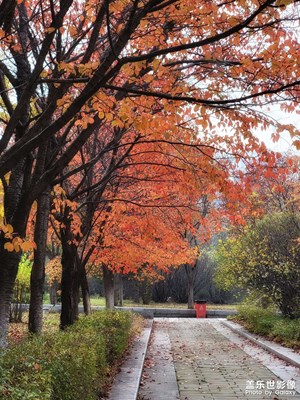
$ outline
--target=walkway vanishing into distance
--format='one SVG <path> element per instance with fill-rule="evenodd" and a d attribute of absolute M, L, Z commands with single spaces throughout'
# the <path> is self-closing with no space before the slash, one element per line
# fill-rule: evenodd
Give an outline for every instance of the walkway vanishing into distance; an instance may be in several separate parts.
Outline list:
<path fill-rule="evenodd" d="M 236 334 L 222 324 L 221 320 L 215 319 L 169 318 L 154 319 L 150 341 L 146 355 L 138 397 L 139 400 L 221 400 L 262 399 L 283 400 L 300 399 L 300 369 L 290 365 Z"/>

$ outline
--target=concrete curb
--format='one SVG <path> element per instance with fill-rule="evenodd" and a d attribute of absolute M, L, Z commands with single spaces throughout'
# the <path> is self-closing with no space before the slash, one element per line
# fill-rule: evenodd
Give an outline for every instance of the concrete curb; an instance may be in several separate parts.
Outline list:
<path fill-rule="evenodd" d="M 144 318 L 196 318 L 196 309 L 187 309 L 165 308 L 158 308 L 136 307 L 114 307 L 119 310 L 129 311 L 141 314 Z M 206 318 L 225 318 L 229 315 L 235 315 L 237 312 L 233 310 L 209 310 L 209 308 L 206 312 Z"/>
<path fill-rule="evenodd" d="M 129 311 L 137 313 L 141 315 L 145 318 L 153 319 L 154 318 L 196 318 L 196 313 L 195 309 L 187 309 L 165 308 L 136 307 L 127 307 L 123 306 L 121 307 L 115 307 L 116 310 L 123 311 Z M 237 312 L 234 310 L 213 310 L 207 309 L 206 316 L 208 318 L 225 318 L 230 315 L 235 315 Z M 42 309 L 46 312 L 61 312 L 61 306 L 59 305 L 54 306 L 50 305 L 44 305 Z M 92 311 L 101 310 L 106 308 L 102 306 L 92 306 Z M 83 308 L 80 304 L 79 308 L 79 312 L 82 313 L 83 312 Z M 24 309 L 28 309 L 29 305 L 23 305 Z"/>
<path fill-rule="evenodd" d="M 276 343 L 266 340 L 259 336 L 252 334 L 247 331 L 240 325 L 236 323 L 227 321 L 221 321 L 223 325 L 227 327 L 236 333 L 240 335 L 254 343 L 273 354 L 296 367 L 300 368 L 300 355 L 296 353 L 291 349 L 282 346 Z"/>
<path fill-rule="evenodd" d="M 136 400 L 138 395 L 141 378 L 147 349 L 152 329 L 153 320 L 146 320 L 147 325 L 140 336 L 136 338 L 133 344 L 129 355 L 121 367 L 120 371 L 115 378 L 109 395 L 108 400 Z"/>

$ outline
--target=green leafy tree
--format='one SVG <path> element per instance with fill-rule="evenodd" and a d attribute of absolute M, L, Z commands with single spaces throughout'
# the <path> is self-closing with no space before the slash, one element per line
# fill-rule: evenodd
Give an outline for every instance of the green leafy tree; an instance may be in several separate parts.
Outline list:
<path fill-rule="evenodd" d="M 236 237 L 231 237 L 219 244 L 215 255 L 218 267 L 215 278 L 218 285 L 224 288 L 240 287 L 247 288 L 250 292 L 257 291 L 269 297 L 275 305 L 279 308 L 283 315 L 292 318 L 300 318 L 300 248 L 299 244 L 300 230 L 300 215 L 289 213 L 274 213 L 257 222 L 255 226 L 251 228 L 247 227 L 242 234 Z"/>

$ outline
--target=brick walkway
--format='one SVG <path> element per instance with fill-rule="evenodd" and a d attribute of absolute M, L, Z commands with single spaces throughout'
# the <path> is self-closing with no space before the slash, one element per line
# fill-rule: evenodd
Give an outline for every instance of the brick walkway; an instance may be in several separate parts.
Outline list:
<path fill-rule="evenodd" d="M 146 356 L 147 362 L 144 369 L 144 377 L 139 394 L 139 400 L 159 400 L 163 399 L 172 400 L 176 399 L 174 388 L 178 385 L 180 400 L 212 400 L 225 399 L 232 400 L 277 399 L 281 400 L 300 399 L 300 394 L 287 394 L 277 392 L 277 386 L 282 387 L 281 391 L 293 390 L 295 383 L 293 374 L 286 380 L 277 376 L 258 361 L 249 355 L 214 327 L 219 323 L 215 320 L 185 319 L 164 319 L 155 321 L 154 334 L 158 339 L 153 338 L 151 346 Z M 164 371 L 171 371 L 175 367 L 177 382 L 174 374 L 164 373 L 162 369 L 162 362 Z"/>

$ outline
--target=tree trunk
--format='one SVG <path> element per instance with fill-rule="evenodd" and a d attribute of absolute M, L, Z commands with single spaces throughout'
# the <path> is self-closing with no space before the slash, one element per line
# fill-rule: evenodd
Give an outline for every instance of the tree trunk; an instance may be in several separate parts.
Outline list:
<path fill-rule="evenodd" d="M 2 237 L 0 240 L 0 258 L 1 262 L 0 275 L 0 348 L 5 348 L 7 345 L 7 338 L 9 323 L 11 302 L 13 294 L 14 285 L 18 269 L 18 265 L 21 257 L 21 253 L 9 252 L 3 248 L 5 241 Z"/>
<path fill-rule="evenodd" d="M 188 309 L 193 309 L 194 307 L 194 291 L 193 284 L 188 280 Z"/>
<path fill-rule="evenodd" d="M 105 296 L 106 304 L 106 308 L 111 309 L 115 308 L 114 307 L 114 275 L 112 271 L 105 265 L 103 265 L 103 280 Z"/>
<path fill-rule="evenodd" d="M 0 347 L 4 348 L 7 343 L 8 328 L 10 312 L 10 307 L 13 295 L 14 285 L 18 270 L 18 266 L 21 258 L 21 252 L 9 252 L 3 248 L 7 240 L 0 232 Z M 7 224 L 11 224 L 15 232 L 22 238 L 25 236 L 26 226 L 30 208 L 29 204 L 21 203 L 24 174 L 24 160 L 20 160 L 16 165 L 11 172 L 8 185 L 4 193 L 4 220 Z"/>
<path fill-rule="evenodd" d="M 116 306 L 123 306 L 123 278 L 122 274 L 115 274 L 114 279 L 114 285 L 115 283 L 114 292 L 114 302 Z"/>
<path fill-rule="evenodd" d="M 187 283 L 188 305 L 188 309 L 193 309 L 194 307 L 194 287 L 196 271 L 196 265 L 193 266 L 186 263 L 185 268 L 187 275 Z"/>
<path fill-rule="evenodd" d="M 78 319 L 79 309 L 79 301 L 80 299 L 79 292 L 81 280 L 81 274 L 79 270 L 79 263 L 77 263 L 76 254 L 76 249 L 74 249 L 72 244 L 68 244 L 65 240 L 62 239 L 62 269 L 61 292 L 61 302 L 62 304 L 60 322 L 60 328 L 63 329 L 73 324 Z"/>
<path fill-rule="evenodd" d="M 49 289 L 50 301 L 50 302 L 54 307 L 57 304 L 58 300 L 57 292 L 58 290 L 58 282 L 56 279 L 51 285 Z"/>
<path fill-rule="evenodd" d="M 83 306 L 85 315 L 89 315 L 91 312 L 91 306 L 89 289 L 87 277 L 86 272 L 84 269 L 82 276 L 81 283 L 82 298 L 83 300 Z"/>
<path fill-rule="evenodd" d="M 36 221 L 34 235 L 34 240 L 37 246 L 34 252 L 34 260 L 31 275 L 30 284 L 31 282 L 30 293 L 31 291 L 29 314 L 29 332 L 39 334 L 42 332 L 43 320 L 43 298 L 45 274 L 45 262 L 47 239 L 48 221 L 50 210 L 50 188 L 39 196 L 37 203 L 37 208 Z"/>

